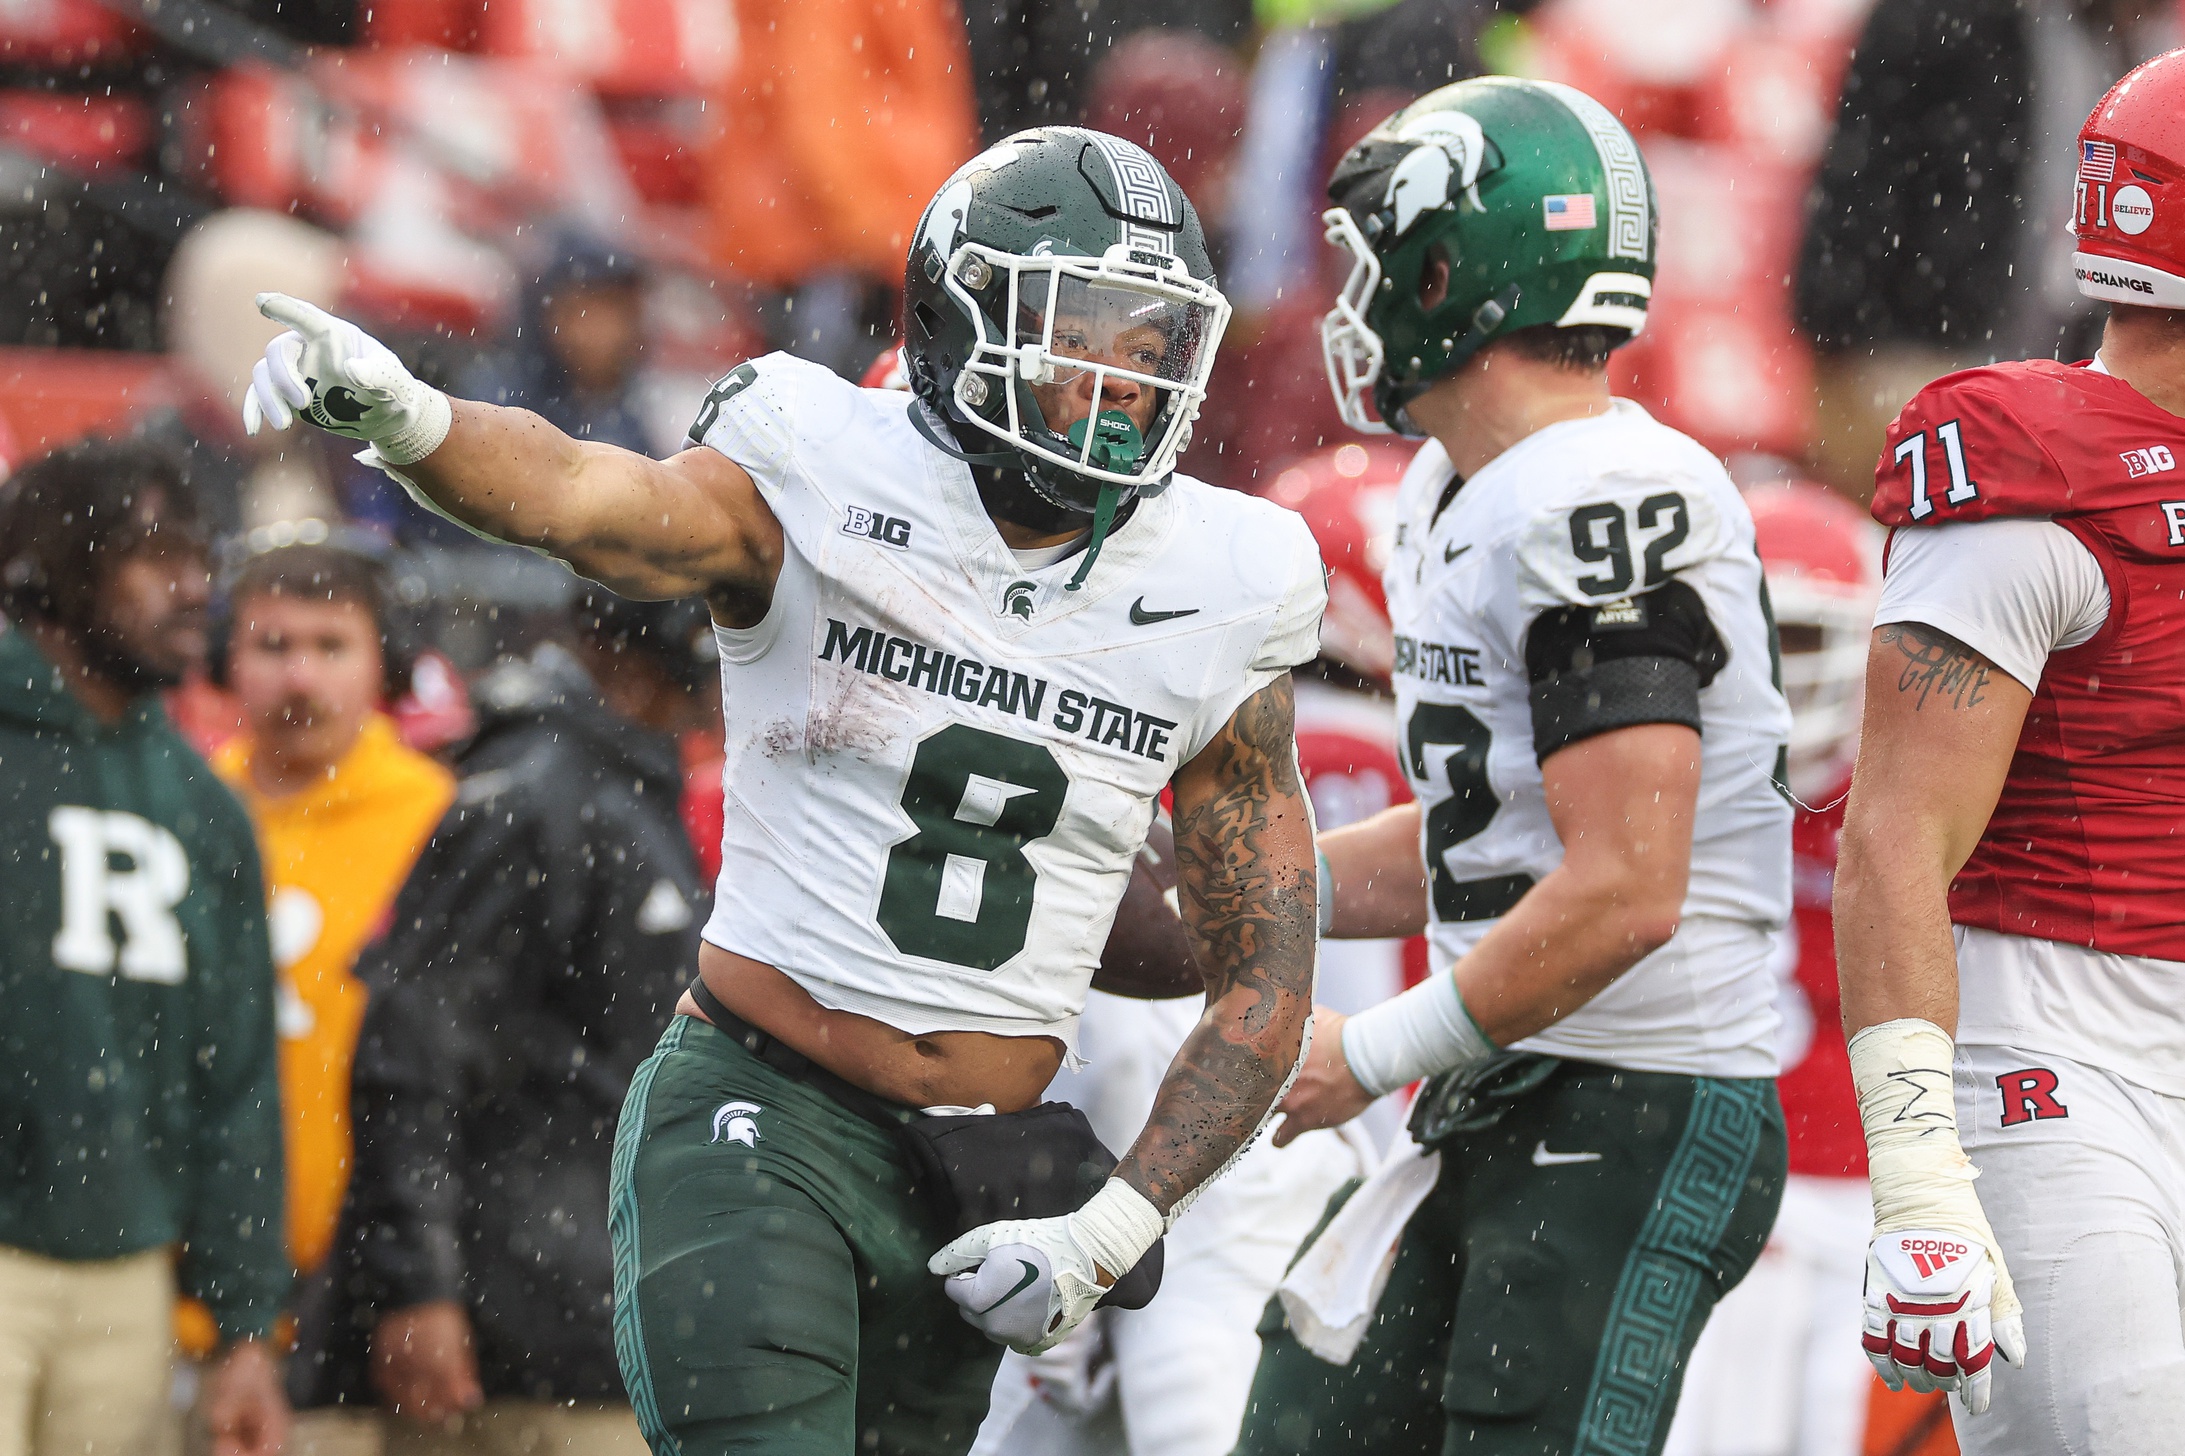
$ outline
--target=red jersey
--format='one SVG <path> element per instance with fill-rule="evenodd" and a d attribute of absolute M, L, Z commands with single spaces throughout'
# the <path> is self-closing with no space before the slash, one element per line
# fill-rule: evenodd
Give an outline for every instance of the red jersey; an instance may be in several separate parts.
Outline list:
<path fill-rule="evenodd" d="M 2185 420 L 2158 407 L 2123 381 L 2088 368 L 2035 360 L 1946 375 L 1921 391 L 1892 425 L 1878 469 L 1873 513 L 1885 526 L 1910 527 L 2002 517 L 2052 517 L 2085 545 L 2099 564 L 2111 595 L 2107 619 L 2094 639 L 2049 657 L 1999 800 L 1983 837 L 1950 890 L 1951 916 L 1959 924 L 2134 956 L 2185 961 L 2185 753 L 2185 459 Z"/>
<path fill-rule="evenodd" d="M 1789 1172 L 1809 1176 L 1865 1176 L 1866 1149 L 1843 1037 L 1831 915 L 1833 880 L 1843 814 L 1841 783 L 1826 810 L 1800 810 L 1793 820 L 1793 915 L 1790 930 L 1795 956 L 1792 979 L 1800 1002 L 1785 1006 L 1786 1056 L 1778 1084 L 1789 1140 Z"/>

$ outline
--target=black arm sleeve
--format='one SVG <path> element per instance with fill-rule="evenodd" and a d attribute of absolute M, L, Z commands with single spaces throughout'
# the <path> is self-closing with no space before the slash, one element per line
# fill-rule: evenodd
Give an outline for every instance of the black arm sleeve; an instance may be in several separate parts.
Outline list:
<path fill-rule="evenodd" d="M 1713 626 L 1695 589 L 1674 579 L 1650 592 L 1598 606 L 1566 606 L 1542 613 L 1528 628 L 1525 645 L 1536 756 L 1539 761 L 1572 744 L 1615 729 L 1649 723 L 1675 723 L 1701 730 L 1700 693 L 1728 661 L 1728 649 Z"/>

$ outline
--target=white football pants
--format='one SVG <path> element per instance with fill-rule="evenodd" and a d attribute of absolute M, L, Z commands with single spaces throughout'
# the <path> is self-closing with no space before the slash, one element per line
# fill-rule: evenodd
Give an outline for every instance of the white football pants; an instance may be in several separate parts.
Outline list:
<path fill-rule="evenodd" d="M 1861 1347 L 1863 1273 L 1872 1225 L 1870 1193 L 1864 1178 L 1792 1176 L 1786 1181 L 1779 1218 L 1759 1259 L 1740 1284 L 1717 1304 L 1690 1358 L 1679 1403 L 1661 1456 L 1860 1456 L 1872 1368 Z"/>
<path fill-rule="evenodd" d="M 1975 1187 L 1997 1236 L 2024 1308 L 2028 1363 L 2022 1370 L 1997 1361 L 1991 1410 L 1973 1419 L 1952 1401 L 1957 1437 L 1966 1456 L 2139 1456 L 2185 1449 L 2185 1099 L 2163 1096 L 2089 1065 L 2005 1046 L 1959 1046 L 1954 1079 L 1961 1140 L 1980 1174 Z"/>

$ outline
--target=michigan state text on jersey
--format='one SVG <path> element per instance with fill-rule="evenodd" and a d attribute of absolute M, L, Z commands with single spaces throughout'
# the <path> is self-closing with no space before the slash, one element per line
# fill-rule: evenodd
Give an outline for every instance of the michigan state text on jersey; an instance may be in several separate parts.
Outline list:
<path fill-rule="evenodd" d="M 1489 77 L 1435 91 L 1378 126 L 1336 168 L 1328 234 L 1354 265 L 1324 331 L 1331 381 L 1353 426 L 1429 437 L 1401 484 L 1387 572 L 1401 756 L 1417 802 L 1322 837 L 1324 916 L 1335 937 L 1428 932 L 1434 971 L 1418 988 L 1346 1019 L 1323 1010 L 1280 1135 L 1341 1120 L 1374 1096 L 1428 1075 L 1410 1123 L 1416 1151 L 1392 1159 L 1343 1206 L 1286 1279 L 1267 1336 L 1239 1453 L 1658 1451 L 1687 1354 L 1713 1304 L 1757 1257 L 1777 1208 L 1786 1157 L 1776 1073 L 1773 948 L 1789 909 L 1789 806 L 1775 785 L 1790 727 L 1751 519 L 1719 460 L 1608 390 L 1606 356 L 1644 324 L 1654 264 L 1654 196 L 1637 147 L 1606 109 L 1569 87 Z"/>
<path fill-rule="evenodd" d="M 259 366 L 245 421 L 285 426 L 293 413 L 372 445 L 367 457 L 467 527 L 545 550 L 632 596 L 706 595 L 719 628 L 728 737 L 724 866 L 695 984 L 624 1107 L 615 1165 L 618 1352 L 641 1425 L 656 1451 L 963 1452 L 984 1410 L 1000 1342 L 1035 1351 L 1064 1338 L 1261 1128 L 1296 1064 L 1307 1021 L 1316 907 L 1308 806 L 1297 778 L 1288 669 L 1314 657 L 1324 592 L 1312 539 L 1293 515 L 1176 475 L 1227 316 L 1191 204 L 1144 150 L 1098 132 L 1056 127 L 1011 136 L 961 168 L 927 208 L 906 263 L 905 353 L 914 394 L 867 392 L 783 355 L 746 363 L 718 382 L 692 430 L 693 448 L 664 463 L 568 439 L 531 414 L 451 401 L 414 380 L 381 344 L 307 304 L 269 295 L 266 312 L 292 325 Z M 1163 788 L 1173 790 L 1181 909 L 1208 982 L 1208 1009 L 1165 1080 L 1147 1129 L 1103 1184 L 1097 1142 L 1058 1161 L 1038 1138 L 1074 1134 L 1052 1115 L 1022 1118 L 1060 1064 L 1134 857 Z M 913 1159 L 938 1127 L 952 1141 L 934 1171 Z M 1066 1205 L 1043 1209 L 995 1195 L 1020 1187 Z"/>

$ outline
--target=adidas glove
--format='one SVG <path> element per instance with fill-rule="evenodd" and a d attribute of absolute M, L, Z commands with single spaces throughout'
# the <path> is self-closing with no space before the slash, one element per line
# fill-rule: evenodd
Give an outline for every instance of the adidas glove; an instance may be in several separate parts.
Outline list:
<path fill-rule="evenodd" d="M 277 292 L 256 297 L 262 314 L 290 328 L 272 341 L 255 367 L 243 408 L 245 431 L 253 436 L 266 426 L 286 430 L 298 415 L 323 430 L 370 445 L 367 463 L 406 466 L 426 457 L 444 441 L 453 419 L 448 397 L 415 378 L 390 349 L 354 325 L 305 302 Z"/>
<path fill-rule="evenodd" d="M 1041 1219 L 1000 1221 L 980 1226 L 955 1239 L 931 1258 L 928 1270 L 946 1279 L 945 1290 L 965 1319 L 992 1339 L 1026 1355 L 1040 1354 L 1060 1343 L 1088 1316 L 1106 1292 L 1098 1273 L 1117 1278 L 1134 1267 L 1166 1229 L 1163 1215 L 1130 1185 L 1111 1178 L 1088 1203 L 1071 1215 Z"/>
<path fill-rule="evenodd" d="M 2025 1350 L 2021 1310 L 1997 1241 L 1972 1185 L 1977 1174 L 1957 1139 L 1952 1080 L 1953 1042 L 1941 1028 L 1921 1019 L 1900 1019 L 1865 1028 L 1850 1040 L 1852 1072 L 1868 1143 L 1876 1222 L 1865 1278 L 1864 1348 L 1882 1379 L 1893 1389 L 1955 1390 L 1969 1415 L 1983 1414 L 1990 1404 L 1993 1356 L 1999 1351 L 2012 1365 L 2024 1366 Z"/>

